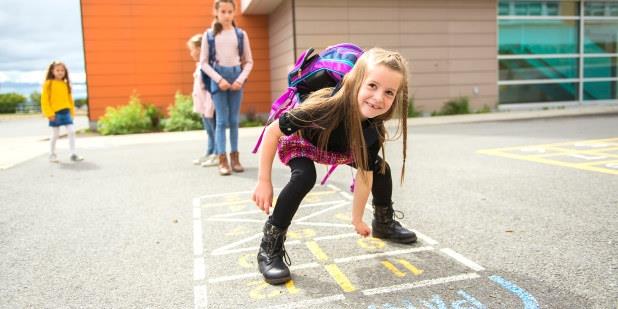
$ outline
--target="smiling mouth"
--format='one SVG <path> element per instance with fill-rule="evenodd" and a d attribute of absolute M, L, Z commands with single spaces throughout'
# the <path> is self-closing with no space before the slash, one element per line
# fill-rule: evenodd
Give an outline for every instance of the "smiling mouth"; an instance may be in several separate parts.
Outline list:
<path fill-rule="evenodd" d="M 373 104 L 366 102 L 364 103 L 367 105 L 371 108 L 377 110 L 381 109 L 380 107 L 374 104 Z"/>

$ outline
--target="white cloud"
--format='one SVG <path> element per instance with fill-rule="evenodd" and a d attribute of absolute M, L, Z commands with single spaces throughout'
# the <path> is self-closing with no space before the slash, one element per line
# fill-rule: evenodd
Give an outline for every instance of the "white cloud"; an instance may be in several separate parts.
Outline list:
<path fill-rule="evenodd" d="M 10 71 L 0 72 L 0 82 L 30 83 L 41 83 L 44 81 L 46 72 L 45 70 L 33 70 L 31 71 Z M 86 79 L 86 76 L 84 72 L 70 72 L 71 83 L 84 83 Z"/>
<path fill-rule="evenodd" d="M 72 80 L 81 74 L 80 80 L 84 80 L 84 69 L 83 48 L 81 28 L 80 0 L 56 0 L 52 1 L 36 0 L 0 0 L 0 81 L 27 82 L 33 81 L 38 82 L 44 77 L 38 73 L 44 71 L 49 63 L 53 60 L 60 60 L 66 63 L 71 75 Z"/>

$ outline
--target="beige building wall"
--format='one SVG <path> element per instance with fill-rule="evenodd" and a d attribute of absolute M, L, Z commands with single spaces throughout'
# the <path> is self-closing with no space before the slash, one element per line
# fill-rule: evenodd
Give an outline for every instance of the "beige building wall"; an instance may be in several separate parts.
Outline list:
<path fill-rule="evenodd" d="M 294 50 L 293 25 L 293 20 L 292 1 L 284 1 L 270 14 L 269 21 L 269 43 L 271 79 L 270 87 L 271 95 L 271 99 L 274 100 L 280 96 L 282 91 L 287 88 L 287 75 L 295 59 Z"/>
<path fill-rule="evenodd" d="M 271 66 L 272 88 L 274 97 L 286 88 L 285 82 L 280 79 L 286 75 L 285 62 L 291 64 L 293 57 L 284 51 L 290 48 L 288 35 L 292 30 L 273 25 L 292 26 L 286 22 L 294 17 L 296 28 L 296 46 L 295 55 L 310 47 L 321 49 L 329 45 L 341 42 L 353 42 L 364 48 L 377 46 L 400 51 L 410 61 L 410 92 L 414 99 L 416 108 L 423 111 L 437 111 L 448 99 L 460 96 L 469 96 L 472 109 L 478 109 L 486 105 L 494 108 L 498 100 L 497 73 L 496 0 L 336 0 L 295 0 L 295 15 L 291 16 L 292 0 L 284 0 L 277 11 L 270 14 Z"/>

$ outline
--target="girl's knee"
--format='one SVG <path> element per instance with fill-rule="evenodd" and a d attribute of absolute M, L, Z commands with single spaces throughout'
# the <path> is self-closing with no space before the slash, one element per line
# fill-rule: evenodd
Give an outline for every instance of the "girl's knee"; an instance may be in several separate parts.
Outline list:
<path fill-rule="evenodd" d="M 229 122 L 229 126 L 232 128 L 236 128 L 239 127 L 239 121 L 237 120 L 233 121 L 233 120 Z"/>
<path fill-rule="evenodd" d="M 311 190 L 315 184 L 317 177 L 316 173 L 315 168 L 310 168 L 308 169 L 296 169 L 292 171 L 290 182 L 294 184 L 297 188 L 303 191 L 307 192 Z"/>
<path fill-rule="evenodd" d="M 216 124 L 215 126 L 216 130 L 225 130 L 227 128 L 228 124 L 224 119 L 217 118 Z"/>

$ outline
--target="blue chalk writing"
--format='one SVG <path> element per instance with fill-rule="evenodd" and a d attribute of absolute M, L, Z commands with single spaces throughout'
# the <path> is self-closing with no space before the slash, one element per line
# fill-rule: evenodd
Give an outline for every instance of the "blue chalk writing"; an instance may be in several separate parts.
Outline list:
<path fill-rule="evenodd" d="M 417 299 L 416 303 L 418 303 L 420 307 L 416 307 L 410 300 L 402 300 L 401 305 L 397 304 L 387 303 L 380 305 L 373 304 L 368 306 L 368 309 L 414 309 L 418 308 L 425 309 L 449 309 L 449 307 L 445 301 L 438 295 L 434 294 L 430 300 L 421 299 Z M 468 293 L 460 289 L 457 294 L 464 298 L 451 303 L 451 309 L 487 309 L 487 307 L 474 297 Z"/>
<path fill-rule="evenodd" d="M 495 275 L 488 278 L 517 296 L 521 299 L 524 305 L 524 309 L 538 309 L 539 305 L 536 299 L 530 294 L 526 291 L 515 284 L 499 276 Z"/>

